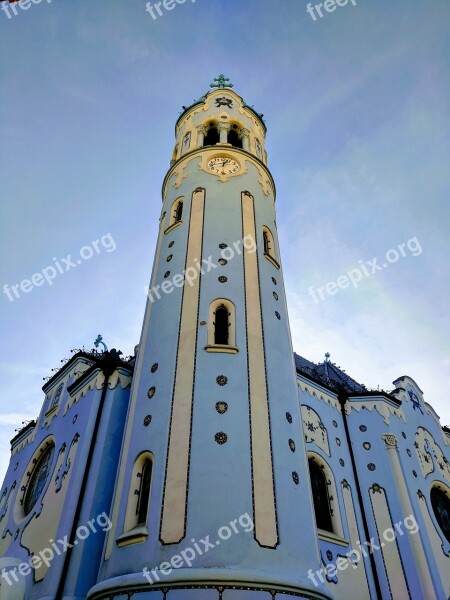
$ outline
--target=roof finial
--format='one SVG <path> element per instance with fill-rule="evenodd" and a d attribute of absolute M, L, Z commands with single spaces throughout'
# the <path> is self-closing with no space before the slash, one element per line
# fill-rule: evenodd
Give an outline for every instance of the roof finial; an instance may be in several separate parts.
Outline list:
<path fill-rule="evenodd" d="M 325 362 L 329 362 L 330 357 L 330 353 L 328 352 L 326 352 L 325 355 Z"/>
<path fill-rule="evenodd" d="M 108 349 L 106 345 L 103 341 L 101 334 L 100 333 L 94 343 L 96 349 L 100 344 L 103 346 L 104 350 L 104 352 L 108 352 Z"/>
<path fill-rule="evenodd" d="M 222 74 L 219 75 L 219 76 L 213 79 L 213 83 L 209 85 L 212 88 L 224 89 L 225 88 L 233 88 L 234 86 L 230 81 L 230 79 L 226 77 Z"/>

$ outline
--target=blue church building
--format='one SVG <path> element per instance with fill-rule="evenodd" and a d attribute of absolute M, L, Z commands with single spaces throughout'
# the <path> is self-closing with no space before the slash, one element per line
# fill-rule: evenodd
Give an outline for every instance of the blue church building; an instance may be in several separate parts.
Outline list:
<path fill-rule="evenodd" d="M 44 398 L 39 418 L 28 424 L 12 439 L 10 465 L 0 491 L 0 600 L 390 600 L 448 600 L 450 596 L 450 435 L 412 377 L 399 376 L 390 392 L 367 389 L 335 365 L 328 354 L 318 365 L 292 352 L 275 210 L 276 190 L 265 148 L 266 126 L 262 116 L 236 93 L 229 79 L 220 74 L 207 93 L 182 112 L 175 125 L 175 147 L 163 185 L 159 232 L 140 342 L 131 358 L 114 349 L 79 350 L 43 385 Z"/>

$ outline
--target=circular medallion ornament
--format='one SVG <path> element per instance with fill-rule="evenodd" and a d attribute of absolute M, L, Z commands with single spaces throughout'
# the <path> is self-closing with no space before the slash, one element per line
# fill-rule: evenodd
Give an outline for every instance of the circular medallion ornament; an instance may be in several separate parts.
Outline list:
<path fill-rule="evenodd" d="M 151 415 L 147 415 L 144 419 L 144 426 L 147 427 L 151 424 L 152 420 L 152 416 Z"/>
<path fill-rule="evenodd" d="M 218 281 L 222 283 L 224 283 L 228 281 L 227 277 L 223 276 L 219 276 L 221 277 L 218 277 Z"/>
<path fill-rule="evenodd" d="M 376 469 L 376 465 L 373 463 L 369 463 L 367 466 L 367 467 L 369 470 L 370 471 L 375 471 Z"/>
<path fill-rule="evenodd" d="M 227 412 L 228 408 L 228 404 L 225 402 L 217 402 L 216 405 L 216 410 L 219 414 L 223 414 Z"/>
<path fill-rule="evenodd" d="M 292 424 L 292 417 L 290 413 L 288 412 L 286 412 L 286 418 L 288 422 L 288 423 Z"/>
<path fill-rule="evenodd" d="M 152 399 L 155 394 L 156 390 L 156 389 L 153 385 L 148 391 L 148 398 Z"/>
<path fill-rule="evenodd" d="M 224 386 L 228 383 L 228 379 L 227 377 L 223 375 L 219 375 L 216 379 L 217 384 L 220 386 Z"/>
<path fill-rule="evenodd" d="M 277 285 L 277 282 L 275 278 L 273 277 L 272 276 L 272 281 L 274 285 Z"/>
<path fill-rule="evenodd" d="M 363 444 L 363 448 L 367 450 L 370 450 L 371 448 L 371 444 L 368 442 L 364 442 Z"/>
<path fill-rule="evenodd" d="M 361 432 L 363 432 L 367 431 L 367 427 L 365 425 L 361 425 L 359 428 Z"/>
<path fill-rule="evenodd" d="M 296 448 L 294 440 L 290 439 L 289 440 L 289 447 L 292 452 L 295 452 Z"/>
<path fill-rule="evenodd" d="M 215 434 L 215 440 L 217 444 L 222 445 L 226 443 L 228 439 L 228 435 L 223 432 L 219 432 Z"/>
<path fill-rule="evenodd" d="M 158 370 L 159 365 L 158 363 L 154 363 L 151 368 L 151 372 L 154 373 Z"/>
<path fill-rule="evenodd" d="M 293 471 L 292 474 L 292 478 L 295 484 L 298 485 L 299 483 L 299 476 L 297 472 L 295 471 Z"/>

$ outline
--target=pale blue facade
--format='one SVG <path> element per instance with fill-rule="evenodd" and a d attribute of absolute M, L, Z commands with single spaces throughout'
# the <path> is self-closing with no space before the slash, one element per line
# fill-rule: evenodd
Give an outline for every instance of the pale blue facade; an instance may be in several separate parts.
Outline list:
<path fill-rule="evenodd" d="M 13 438 L 10 468 L 0 492 L 0 600 L 58 598 L 167 600 L 376 599 L 449 599 L 449 543 L 445 520 L 450 483 L 449 452 L 450 436 L 411 378 L 399 378 L 392 393 L 368 391 L 327 359 L 319 366 L 293 354 L 276 226 L 275 190 L 264 147 L 266 128 L 262 117 L 232 90 L 228 80 L 220 76 L 211 91 L 182 113 L 176 124 L 176 146 L 164 184 L 158 242 L 140 344 L 135 357 L 125 359 L 116 352 L 77 352 L 43 388 L 46 396 L 39 419 Z M 64 538 L 70 546 L 38 566 L 23 567 Z M 315 518 L 320 497 L 324 520 Z M 42 466 L 44 456 L 52 456 L 46 472 Z"/>

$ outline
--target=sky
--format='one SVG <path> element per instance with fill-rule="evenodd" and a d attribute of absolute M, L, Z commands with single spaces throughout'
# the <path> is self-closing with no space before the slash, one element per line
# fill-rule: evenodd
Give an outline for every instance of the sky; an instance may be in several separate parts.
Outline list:
<path fill-rule="evenodd" d="M 415 380 L 445 424 L 450 424 L 449 271 L 449 156 L 450 124 L 449 39 L 450 5 L 448 0 L 356 0 L 320 17 L 314 7 L 309 15 L 305 0 L 188 0 L 154 19 L 142 0 L 44 0 L 25 9 L 0 11 L 0 229 L 0 326 L 1 330 L 0 481 L 8 466 L 11 439 L 22 422 L 37 416 L 43 400 L 42 381 L 76 348 L 91 348 L 99 332 L 107 344 L 130 356 L 139 339 L 155 246 L 161 203 L 161 185 L 173 151 L 175 122 L 184 106 L 203 95 L 220 72 L 231 78 L 236 92 L 265 117 L 269 166 L 277 184 L 277 219 L 294 349 L 316 363 L 329 351 L 332 361 L 369 388 L 392 390 L 394 379 L 407 374 Z M 58 263 L 59 269 L 51 284 L 41 278 L 18 298 L 3 291 Z M 63 260 L 71 253 L 75 266 Z"/>

